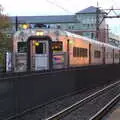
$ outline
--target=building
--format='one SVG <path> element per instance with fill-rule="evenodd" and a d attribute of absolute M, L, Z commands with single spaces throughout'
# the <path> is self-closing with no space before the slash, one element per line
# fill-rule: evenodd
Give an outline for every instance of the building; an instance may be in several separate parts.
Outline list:
<path fill-rule="evenodd" d="M 14 24 L 13 31 L 15 31 L 15 27 L 16 23 L 17 20 L 18 25 L 18 29 L 22 29 L 22 25 L 25 24 L 29 24 L 30 29 L 31 28 L 38 27 L 58 28 L 62 29 L 75 33 L 85 36 L 86 36 L 93 39 L 104 42 L 109 42 L 107 41 L 108 39 L 107 24 L 106 24 L 104 19 L 102 22 L 103 17 L 105 13 L 98 8 L 93 6 L 91 6 L 87 8 L 78 12 L 73 15 L 69 15 L 45 16 L 18 16 L 16 20 L 16 18 L 17 17 L 11 17 L 12 23 Z M 99 31 L 98 28 L 95 26 L 98 25 L 100 23 L 101 22 L 100 26 L 99 27 Z"/>
<path fill-rule="evenodd" d="M 109 44 L 113 45 L 114 46 L 120 47 L 120 36 L 116 35 L 112 33 L 109 33 Z"/>

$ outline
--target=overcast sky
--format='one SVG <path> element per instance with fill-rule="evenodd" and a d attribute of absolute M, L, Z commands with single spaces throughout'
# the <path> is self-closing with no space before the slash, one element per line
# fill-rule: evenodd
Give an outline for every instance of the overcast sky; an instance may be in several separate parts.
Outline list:
<path fill-rule="evenodd" d="M 0 0 L 0 4 L 4 7 L 5 14 L 6 13 L 11 16 L 21 16 L 32 15 L 30 16 L 36 15 L 40 16 L 45 15 L 70 15 L 75 13 L 90 6 L 97 6 L 97 1 L 98 1 L 100 7 L 104 9 L 111 8 L 113 6 L 115 8 L 120 8 L 120 0 L 4 0 Z M 114 26 L 112 29 L 114 32 L 119 33 L 120 23 L 120 19 L 114 19 L 110 20 L 107 22 L 115 25 Z"/>
<path fill-rule="evenodd" d="M 90 6 L 97 6 L 97 1 L 98 1 L 100 7 L 105 8 L 111 8 L 111 6 L 115 6 L 113 7 L 118 8 L 120 7 L 120 2 L 119 0 L 0 0 L 0 4 L 5 8 L 6 13 L 8 13 L 10 15 L 51 15 L 70 14 L 74 14 L 76 12 L 80 11 L 80 10 Z M 64 9 L 61 8 L 63 7 Z"/>

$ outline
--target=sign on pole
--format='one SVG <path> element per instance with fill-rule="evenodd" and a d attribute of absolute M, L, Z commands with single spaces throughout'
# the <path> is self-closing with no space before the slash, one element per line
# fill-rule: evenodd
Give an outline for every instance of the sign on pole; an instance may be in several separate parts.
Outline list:
<path fill-rule="evenodd" d="M 8 52 L 6 52 L 6 72 L 8 72 L 12 71 L 12 53 Z"/>

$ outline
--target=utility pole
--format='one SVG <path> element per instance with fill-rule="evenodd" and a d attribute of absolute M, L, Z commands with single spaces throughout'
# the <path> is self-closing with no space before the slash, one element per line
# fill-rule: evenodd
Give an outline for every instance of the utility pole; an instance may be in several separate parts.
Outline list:
<path fill-rule="evenodd" d="M 100 30 L 100 27 L 99 26 L 100 26 L 104 19 L 109 18 L 109 19 L 112 19 L 112 18 L 120 18 L 120 14 L 115 11 L 120 11 L 120 9 L 115 9 L 112 7 L 111 9 L 102 9 L 104 13 L 103 13 L 104 15 L 102 19 L 100 19 L 96 17 L 96 20 L 97 22 L 96 22 L 96 33 L 98 34 L 96 36 L 98 36 L 96 38 L 98 37 L 99 38 L 99 30 Z M 106 38 L 108 43 L 108 39 L 109 39 L 109 31 L 108 30 L 109 30 L 108 25 L 107 28 L 106 27 L 104 31 L 105 31 L 103 40 L 104 39 L 104 42 L 106 42 Z M 114 15 L 109 15 L 112 12 L 114 13 Z M 99 12 L 96 12 L 96 14 L 101 14 Z M 98 15 L 96 15 L 97 17 Z M 98 23 L 100 23 L 98 24 Z M 105 11 L 105 12 L 104 11 Z M 98 19 L 99 19 L 99 20 Z M 98 20 L 98 21 L 97 20 Z M 97 31 L 98 31 L 98 32 Z"/>
<path fill-rule="evenodd" d="M 99 28 L 99 17 L 100 11 L 98 6 L 97 5 L 96 12 L 96 38 L 99 42 L 99 31 L 100 33 Z"/>
<path fill-rule="evenodd" d="M 16 26 L 16 31 L 18 31 L 18 17 L 16 15 L 16 21 L 15 26 L 16 24 L 15 28 Z"/>

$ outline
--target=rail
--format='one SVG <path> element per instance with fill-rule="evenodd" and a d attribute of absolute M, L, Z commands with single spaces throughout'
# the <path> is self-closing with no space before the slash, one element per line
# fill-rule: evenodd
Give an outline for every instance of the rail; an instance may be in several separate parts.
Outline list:
<path fill-rule="evenodd" d="M 119 81 L 115 83 L 104 88 L 105 89 L 99 90 L 100 91 L 93 93 L 95 94 L 90 95 L 87 97 L 79 101 L 72 105 L 67 108 L 66 108 L 63 110 L 45 119 L 46 120 L 55 120 L 64 118 L 65 115 L 66 117 L 66 115 L 71 113 L 73 111 L 77 109 L 82 105 L 90 101 L 94 98 L 95 98 L 104 92 L 112 87 L 115 87 L 118 83 L 119 85 L 120 81 Z M 114 104 L 112 103 L 114 103 L 120 98 L 120 94 L 112 100 L 106 107 L 105 105 L 105 108 L 99 112 L 94 116 L 91 118 L 89 119 L 92 120 L 98 120 L 100 119 L 97 119 L 101 117 L 101 113 L 102 115 L 104 111 L 108 109 L 108 107 L 112 107 L 110 106 Z"/>

